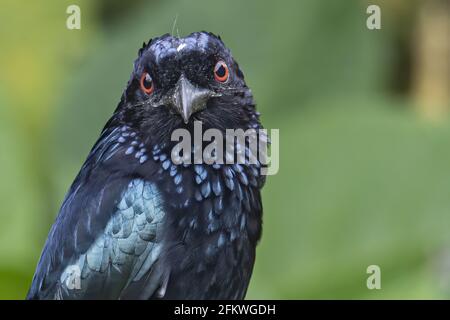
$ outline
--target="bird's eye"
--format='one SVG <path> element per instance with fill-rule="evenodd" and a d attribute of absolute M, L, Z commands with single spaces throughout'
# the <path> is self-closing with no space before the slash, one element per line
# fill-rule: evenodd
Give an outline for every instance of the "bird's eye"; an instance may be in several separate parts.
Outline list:
<path fill-rule="evenodd" d="M 142 91 L 148 95 L 150 95 L 154 90 L 154 86 L 153 81 L 149 73 L 145 72 L 144 72 L 141 77 L 140 82 L 140 86 Z"/>
<path fill-rule="evenodd" d="M 229 76 L 229 70 L 227 65 L 222 61 L 218 61 L 220 62 L 217 62 L 214 68 L 214 76 L 217 81 L 222 82 L 222 83 L 227 81 Z"/>

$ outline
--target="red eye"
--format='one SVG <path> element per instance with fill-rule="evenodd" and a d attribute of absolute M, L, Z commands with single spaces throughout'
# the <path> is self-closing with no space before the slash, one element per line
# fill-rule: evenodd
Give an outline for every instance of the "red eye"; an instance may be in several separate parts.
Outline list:
<path fill-rule="evenodd" d="M 153 81 L 150 75 L 146 72 L 144 72 L 141 77 L 140 82 L 140 86 L 142 91 L 148 95 L 150 95 L 154 90 L 154 86 Z"/>
<path fill-rule="evenodd" d="M 227 66 L 224 61 L 221 61 L 217 62 L 214 68 L 214 75 L 216 80 L 220 82 L 225 82 L 228 80 L 229 74 L 229 70 Z"/>

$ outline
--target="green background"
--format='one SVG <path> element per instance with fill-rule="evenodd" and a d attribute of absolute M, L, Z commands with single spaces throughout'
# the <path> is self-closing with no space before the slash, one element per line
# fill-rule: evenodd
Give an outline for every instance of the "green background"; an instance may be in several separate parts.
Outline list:
<path fill-rule="evenodd" d="M 280 129 L 280 169 L 277 175 L 269 177 L 263 191 L 264 213 L 264 232 L 247 298 L 268 299 L 297 299 L 448 298 L 450 293 L 450 123 L 445 112 L 434 122 L 422 116 L 412 83 L 414 36 L 420 4 L 416 1 L 373 1 L 382 7 L 382 30 L 371 31 L 366 28 L 366 1 L 206 1 L 41 1 L 27 2 L 4 0 L 1 5 L 0 24 L 0 299 L 21 299 L 25 296 L 45 239 L 64 196 L 104 124 L 117 105 L 142 42 L 165 33 L 186 35 L 194 31 L 207 30 L 220 35 L 239 63 L 254 94 L 265 127 Z M 81 7 L 81 30 L 68 30 L 66 9 L 72 3 Z M 366 285 L 368 265 L 380 265 L 382 290 L 369 290 Z"/>

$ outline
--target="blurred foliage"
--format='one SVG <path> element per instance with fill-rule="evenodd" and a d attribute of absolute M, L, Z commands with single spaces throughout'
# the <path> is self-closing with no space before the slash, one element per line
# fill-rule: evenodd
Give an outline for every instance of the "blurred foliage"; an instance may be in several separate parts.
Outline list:
<path fill-rule="evenodd" d="M 405 33 L 397 18 L 405 6 L 416 6 L 416 2 L 399 1 L 399 7 L 382 2 L 390 12 L 382 17 L 383 30 L 369 32 L 365 26 L 367 3 L 362 1 L 284 1 L 272 7 L 259 1 L 137 1 L 129 5 L 119 1 L 40 1 L 25 5 L 21 2 L 5 1 L 0 17 L 0 39 L 4 49 L 0 51 L 0 175 L 1 225 L 0 230 L 0 298 L 24 298 L 44 241 L 64 195 L 107 119 L 117 105 L 142 42 L 165 33 L 185 35 L 193 31 L 206 30 L 219 34 L 236 57 L 255 96 L 265 128 L 280 128 L 280 173 L 270 177 L 264 190 L 264 230 L 248 298 L 442 298 L 447 296 L 450 287 L 441 282 L 447 277 L 440 267 L 450 244 L 447 228 L 450 222 L 450 169 L 450 124 L 446 118 L 438 124 L 430 124 L 417 117 L 407 91 L 394 95 L 393 82 L 409 80 L 403 78 L 395 41 Z M 371 291 L 366 288 L 366 267 L 372 264 L 381 265 L 383 290 Z M 66 6 L 75 2 L 82 11 L 82 30 L 65 29 Z"/>

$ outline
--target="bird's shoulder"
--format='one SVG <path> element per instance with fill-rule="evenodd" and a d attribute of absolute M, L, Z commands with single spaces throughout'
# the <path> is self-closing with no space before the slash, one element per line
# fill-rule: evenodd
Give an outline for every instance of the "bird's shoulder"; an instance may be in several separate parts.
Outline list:
<path fill-rule="evenodd" d="M 125 130 L 120 128 L 105 129 L 93 148 L 66 196 L 56 219 L 51 229 L 40 259 L 28 297 L 33 298 L 46 298 L 89 297 L 99 298 L 108 291 L 112 298 L 127 294 L 132 295 L 134 291 L 129 289 L 138 284 L 142 278 L 153 265 L 157 257 L 161 224 L 164 214 L 161 195 L 155 182 L 151 180 L 152 165 L 146 165 L 146 176 L 140 174 L 138 168 L 143 165 L 139 158 L 130 161 L 126 151 L 129 147 L 123 143 Z M 67 289 L 66 283 L 73 272 L 80 273 L 81 289 L 72 291 Z M 103 290 L 106 285 L 113 286 L 108 290 Z M 105 281 L 107 274 L 110 280 Z"/>

